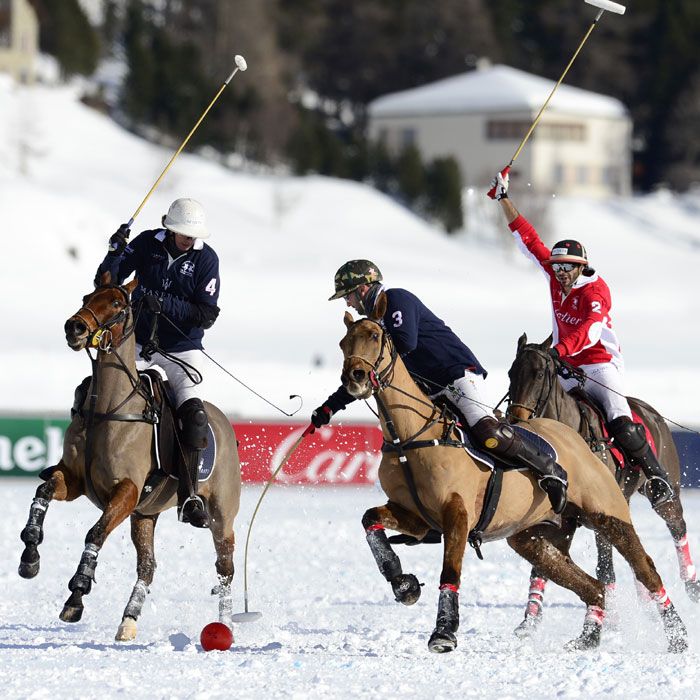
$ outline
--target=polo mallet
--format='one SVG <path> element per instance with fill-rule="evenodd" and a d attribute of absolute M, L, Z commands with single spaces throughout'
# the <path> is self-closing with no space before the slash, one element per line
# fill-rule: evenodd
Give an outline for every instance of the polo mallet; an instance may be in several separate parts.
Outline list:
<path fill-rule="evenodd" d="M 289 449 L 267 482 L 259 498 L 251 518 L 247 534 L 244 555 L 244 612 L 233 614 L 230 618 L 232 622 L 252 622 L 258 620 L 262 616 L 262 612 L 250 612 L 248 606 L 248 572 L 247 567 L 249 542 L 253 524 L 262 501 L 266 493 L 278 474 L 299 446 L 305 437 L 315 431 L 315 426 L 311 423 Z"/>
<path fill-rule="evenodd" d="M 199 118 L 187 136 L 173 155 L 160 175 L 154 183 L 130 219 L 127 225 L 129 229 L 145 204 L 179 155 L 221 94 L 238 71 L 244 72 L 247 68 L 246 60 L 240 55 L 236 55 L 234 59 L 236 66 L 228 77 L 221 86 L 216 94 Z"/>
<path fill-rule="evenodd" d="M 588 4 L 592 5 L 599 8 L 599 12 L 589 28 L 562 74 L 544 103 L 528 131 L 521 141 L 510 162 L 501 172 L 504 177 L 509 173 L 513 164 L 520 154 L 523 148 L 533 132 L 554 94 L 564 79 L 575 60 L 605 11 L 621 15 L 625 13 L 626 9 L 624 5 L 608 0 L 583 0 Z M 492 199 L 495 199 L 496 187 L 492 187 L 486 194 Z"/>

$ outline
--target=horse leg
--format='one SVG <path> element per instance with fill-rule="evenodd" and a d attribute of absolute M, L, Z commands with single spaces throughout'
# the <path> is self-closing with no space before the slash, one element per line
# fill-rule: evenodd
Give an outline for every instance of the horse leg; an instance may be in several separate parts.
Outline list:
<path fill-rule="evenodd" d="M 46 472 L 49 474 L 45 481 L 38 487 L 31 505 L 27 523 L 19 536 L 25 545 L 18 571 L 20 576 L 30 580 L 38 574 L 40 567 L 40 558 L 38 547 L 43 540 L 43 523 L 49 504 L 51 500 L 72 500 L 82 495 L 77 480 L 68 472 L 63 469 L 63 462 Z"/>
<path fill-rule="evenodd" d="M 602 583 L 590 576 L 574 563 L 567 554 L 559 549 L 543 535 L 533 535 L 534 527 L 523 531 L 507 539 L 508 545 L 551 580 L 577 594 L 587 607 L 583 630 L 580 636 L 566 645 L 567 649 L 574 650 L 595 648 L 599 645 L 602 621 L 604 617 L 605 599 L 605 589 Z"/>
<path fill-rule="evenodd" d="M 638 581 L 650 592 L 660 614 L 669 645 L 668 650 L 675 653 L 684 652 L 687 648 L 687 631 L 683 623 L 668 596 L 652 560 L 645 551 L 631 523 L 626 523 L 613 516 L 600 513 L 590 514 L 585 516 L 594 528 L 601 530 L 612 544 L 630 565 Z"/>
<path fill-rule="evenodd" d="M 115 641 L 129 641 L 135 639 L 137 634 L 137 622 L 154 576 L 156 565 L 154 550 L 154 530 L 159 514 L 146 516 L 133 512 L 131 516 L 131 538 L 137 554 L 137 581 L 132 590 L 130 597 L 124 610 L 122 619 L 115 636 Z"/>
<path fill-rule="evenodd" d="M 468 515 L 462 497 L 454 492 L 443 507 L 442 516 L 444 539 L 443 565 L 440 580 L 440 589 L 436 625 L 428 643 L 429 651 L 436 653 L 444 653 L 454 650 L 457 645 L 456 635 L 459 625 L 459 603 L 458 594 L 461 578 L 462 564 L 468 537 Z"/>
<path fill-rule="evenodd" d="M 674 499 L 654 508 L 655 512 L 664 520 L 674 542 L 679 566 L 680 577 L 684 584 L 688 595 L 693 602 L 700 602 L 700 583 L 697 579 L 697 572 L 690 551 L 688 540 L 686 523 L 684 517 L 683 509 L 679 495 Z"/>
<path fill-rule="evenodd" d="M 219 621 L 231 627 L 232 623 L 233 605 L 231 588 L 234 571 L 233 557 L 235 545 L 235 538 L 232 524 L 221 528 L 222 518 L 211 517 L 211 529 L 217 558 L 215 564 L 219 583 L 215 590 L 219 596 Z"/>
<path fill-rule="evenodd" d="M 70 580 L 68 586 L 71 594 L 66 602 L 60 615 L 60 619 L 66 622 L 76 622 L 80 620 L 84 607 L 82 601 L 82 597 L 90 592 L 94 578 L 98 554 L 108 535 L 132 513 L 138 501 L 138 490 L 135 484 L 129 479 L 123 479 L 114 487 L 107 504 L 99 520 L 88 532 L 85 539 L 85 548 L 76 572 Z"/>
<path fill-rule="evenodd" d="M 523 620 L 514 630 L 514 634 L 521 638 L 529 637 L 537 629 L 543 618 L 543 606 L 544 594 L 547 578 L 534 566 L 531 571 L 529 583 L 528 599 Z M 536 526 L 530 529 L 531 533 L 536 532 L 547 538 L 554 546 L 565 554 L 569 552 L 573 535 L 577 527 L 577 522 L 575 518 L 565 518 L 560 529 L 550 525 Z"/>
<path fill-rule="evenodd" d="M 423 520 L 398 504 L 389 501 L 386 505 L 372 508 L 366 511 L 362 519 L 362 524 L 365 530 L 368 544 L 381 573 L 392 586 L 396 601 L 408 605 L 414 604 L 420 597 L 420 585 L 414 574 L 403 574 L 400 561 L 390 544 L 385 532 L 386 527 L 421 539 L 430 529 Z"/>

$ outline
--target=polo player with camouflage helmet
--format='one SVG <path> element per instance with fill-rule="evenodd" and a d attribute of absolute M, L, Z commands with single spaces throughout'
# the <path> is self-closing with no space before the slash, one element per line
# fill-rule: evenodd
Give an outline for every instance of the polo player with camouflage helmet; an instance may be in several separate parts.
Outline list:
<path fill-rule="evenodd" d="M 553 311 L 553 343 L 549 351 L 555 360 L 562 360 L 581 371 L 587 380 L 582 389 L 604 409 L 609 434 L 631 464 L 640 465 L 647 477 L 646 494 L 653 507 L 662 505 L 675 497 L 668 474 L 659 462 L 647 440 L 644 425 L 634 422 L 624 389 L 624 364 L 619 343 L 611 319 L 611 296 L 607 283 L 589 266 L 586 251 L 580 242 L 569 239 L 557 242 L 551 250 L 541 241 L 536 230 L 517 210 L 508 196 L 509 178 L 499 173 L 491 183 L 495 188 L 495 199 L 500 202 L 502 210 L 518 245 L 525 255 L 537 263 L 548 279 Z M 565 391 L 572 389 L 578 382 L 577 377 L 558 377 Z"/>
<path fill-rule="evenodd" d="M 538 451 L 531 443 L 524 442 L 508 425 L 497 420 L 490 409 L 481 399 L 481 386 L 487 373 L 473 353 L 446 324 L 409 291 L 398 288 L 385 288 L 381 272 L 371 261 L 359 259 L 346 262 L 335 274 L 335 292 L 329 300 L 344 298 L 348 306 L 365 316 L 370 316 L 381 294 L 387 298 L 386 311 L 381 322 L 409 371 L 428 392 L 433 400 L 443 396 L 458 410 L 476 441 L 495 455 L 532 470 L 549 498 L 556 513 L 562 512 L 566 504 L 566 475 L 563 469 L 547 455 Z M 356 399 L 342 386 L 312 413 L 311 421 L 316 428 L 328 423 L 333 415 Z"/>
<path fill-rule="evenodd" d="M 134 272 L 139 283 L 132 295 L 133 302 L 141 305 L 136 318 L 137 368 L 141 371 L 155 365 L 164 370 L 174 394 L 182 441 L 186 474 L 181 475 L 178 493 L 178 510 L 180 520 L 198 527 L 208 527 L 209 521 L 205 503 L 197 493 L 199 467 L 208 439 L 208 419 L 198 384 L 193 378 L 201 374 L 203 358 L 201 350 L 204 331 L 212 326 L 219 314 L 218 300 L 220 288 L 218 255 L 202 240 L 209 237 L 203 206 L 194 199 L 181 198 L 174 201 L 162 219 L 162 228 L 143 231 L 129 243 L 129 227 L 125 223 L 111 236 L 107 255 L 97 270 L 96 284 L 104 272 L 109 271 L 113 281 L 121 284 Z"/>

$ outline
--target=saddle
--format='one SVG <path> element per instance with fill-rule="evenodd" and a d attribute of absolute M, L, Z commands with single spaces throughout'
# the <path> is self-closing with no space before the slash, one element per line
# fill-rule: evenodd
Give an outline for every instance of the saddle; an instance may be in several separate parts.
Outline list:
<path fill-rule="evenodd" d="M 616 476 L 620 475 L 625 468 L 639 470 L 639 466 L 631 463 L 627 460 L 623 452 L 612 443 L 607 424 L 605 412 L 601 404 L 582 390 L 578 385 L 568 392 L 576 401 L 581 415 L 582 425 L 579 429 L 580 433 L 588 443 L 594 453 L 603 453 L 608 449 L 616 466 Z M 642 424 L 645 430 L 646 438 L 656 456 L 657 453 L 655 442 L 647 424 L 634 409 L 633 400 L 629 400 L 633 421 Z M 594 416 L 595 426 L 599 428 L 601 438 L 596 433 L 590 423 L 590 414 Z M 583 424 L 587 424 L 587 436 L 584 432 Z"/>

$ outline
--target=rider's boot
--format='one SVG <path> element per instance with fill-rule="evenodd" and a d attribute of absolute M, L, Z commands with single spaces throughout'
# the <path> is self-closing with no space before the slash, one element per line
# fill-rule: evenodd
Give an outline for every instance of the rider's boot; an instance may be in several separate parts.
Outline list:
<path fill-rule="evenodd" d="M 644 426 L 634 422 L 628 416 L 621 416 L 610 421 L 607 425 L 611 437 L 615 446 L 619 447 L 631 464 L 640 466 L 647 478 L 644 491 L 651 504 L 655 508 L 671 500 L 675 494 L 668 474 L 662 466 L 647 441 Z"/>
<path fill-rule="evenodd" d="M 563 468 L 548 455 L 540 451 L 531 443 L 522 439 L 509 424 L 499 422 L 496 418 L 488 416 L 479 420 L 471 429 L 480 444 L 499 457 L 504 457 L 507 461 L 529 468 L 537 477 L 539 485 L 548 495 L 554 512 L 558 514 L 563 511 L 567 503 L 567 475 Z"/>
<path fill-rule="evenodd" d="M 209 528 L 209 519 L 205 503 L 202 497 L 197 494 L 199 470 L 204 450 L 207 446 L 208 420 L 202 401 L 197 398 L 186 400 L 177 410 L 183 451 L 184 470 L 180 475 L 178 490 L 178 516 L 179 520 L 200 528 Z"/>

